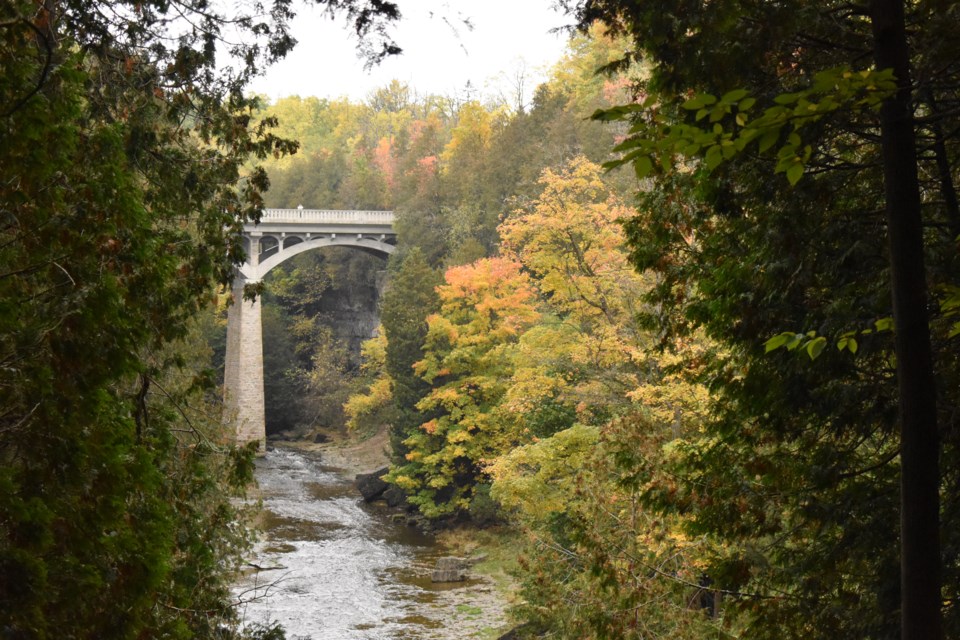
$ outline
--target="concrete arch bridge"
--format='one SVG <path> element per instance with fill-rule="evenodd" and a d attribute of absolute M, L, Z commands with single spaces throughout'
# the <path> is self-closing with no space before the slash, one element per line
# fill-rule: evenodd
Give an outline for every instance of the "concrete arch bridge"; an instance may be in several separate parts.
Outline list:
<path fill-rule="evenodd" d="M 298 208 L 294 209 L 266 209 L 258 224 L 246 223 L 243 233 L 247 259 L 236 271 L 233 290 L 234 300 L 228 311 L 227 342 L 223 391 L 226 413 L 234 422 L 238 444 L 258 440 L 262 447 L 266 438 L 264 400 L 263 350 L 260 300 L 243 300 L 242 293 L 245 285 L 259 282 L 275 267 L 298 254 L 315 249 L 334 246 L 346 246 L 386 256 L 395 251 L 396 235 L 393 229 L 394 215 L 392 211 L 319 210 Z"/>

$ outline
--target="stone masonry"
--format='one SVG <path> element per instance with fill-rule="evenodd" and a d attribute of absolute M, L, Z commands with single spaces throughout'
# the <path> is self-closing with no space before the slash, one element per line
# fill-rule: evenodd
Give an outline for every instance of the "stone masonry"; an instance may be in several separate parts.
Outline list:
<path fill-rule="evenodd" d="M 228 311 L 227 345 L 225 361 L 224 388 L 224 402 L 228 420 L 234 420 L 237 442 L 243 443 L 259 440 L 261 449 L 265 447 L 265 416 L 261 308 L 259 296 L 255 301 L 244 300 L 242 295 L 245 279 L 237 277 L 233 293 L 234 301 Z"/>

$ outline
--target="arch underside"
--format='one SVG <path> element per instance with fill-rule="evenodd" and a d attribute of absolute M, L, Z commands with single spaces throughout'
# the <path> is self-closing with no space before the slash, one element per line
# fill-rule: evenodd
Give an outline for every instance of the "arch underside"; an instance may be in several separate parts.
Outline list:
<path fill-rule="evenodd" d="M 248 282 L 255 282 L 261 280 L 274 268 L 298 254 L 315 249 L 338 246 L 352 247 L 379 255 L 388 256 L 396 251 L 396 246 L 378 238 L 349 236 L 304 238 L 297 236 L 288 236 L 282 239 L 270 237 L 278 242 L 277 250 L 256 265 L 245 263 L 239 269 L 241 273 Z"/>

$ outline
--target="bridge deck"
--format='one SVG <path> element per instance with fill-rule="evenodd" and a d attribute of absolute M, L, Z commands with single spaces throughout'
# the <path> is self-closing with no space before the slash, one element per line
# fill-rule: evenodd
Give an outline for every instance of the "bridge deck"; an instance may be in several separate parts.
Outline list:
<path fill-rule="evenodd" d="M 249 230 L 253 230 L 260 226 L 280 223 L 330 225 L 344 224 L 381 226 L 393 224 L 395 217 L 393 211 L 366 210 L 334 210 L 312 209 L 264 209 L 259 225 L 248 223 L 245 227 Z"/>

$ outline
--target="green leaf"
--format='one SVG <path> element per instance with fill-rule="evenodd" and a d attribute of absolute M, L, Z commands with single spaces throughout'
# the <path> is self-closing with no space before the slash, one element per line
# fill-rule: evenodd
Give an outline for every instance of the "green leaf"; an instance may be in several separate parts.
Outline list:
<path fill-rule="evenodd" d="M 877 331 L 878 332 L 892 331 L 894 328 L 894 322 L 892 317 L 887 317 L 876 320 L 874 324 Z"/>
<path fill-rule="evenodd" d="M 665 153 L 660 156 L 660 165 L 662 169 L 665 173 L 669 173 L 672 169 L 672 157 L 670 153 Z"/>
<path fill-rule="evenodd" d="M 766 354 L 787 344 L 788 341 L 792 340 L 795 336 L 795 334 L 791 332 L 785 332 L 768 339 L 764 344 Z"/>
<path fill-rule="evenodd" d="M 759 151 L 762 153 L 770 149 L 776 143 L 779 138 L 779 127 L 774 129 L 771 129 L 765 132 L 760 139 L 759 143 Z"/>
<path fill-rule="evenodd" d="M 637 137 L 630 137 L 621 142 L 613 148 L 613 152 L 622 152 L 630 150 L 630 149 L 643 148 L 647 146 L 647 141 Z"/>
<path fill-rule="evenodd" d="M 960 288 L 952 286 L 947 286 L 943 289 L 947 292 L 940 301 L 940 307 L 942 312 L 949 315 L 953 315 L 960 307 Z"/>
<path fill-rule="evenodd" d="M 849 350 L 853 354 L 857 353 L 858 345 L 856 339 L 851 336 L 845 336 L 838 341 L 836 346 L 839 351 Z"/>
<path fill-rule="evenodd" d="M 741 100 L 747 96 L 748 92 L 744 89 L 737 89 L 729 92 L 725 94 L 721 97 L 721 102 L 729 104 L 737 102 Z"/>
<path fill-rule="evenodd" d="M 641 155 L 633 160 L 633 162 L 635 173 L 638 179 L 643 179 L 649 175 L 653 168 L 653 163 L 648 155 Z"/>
<path fill-rule="evenodd" d="M 698 110 L 706 106 L 714 104 L 717 101 L 715 97 L 709 94 L 699 94 L 684 102 L 681 106 L 687 110 Z"/>
<path fill-rule="evenodd" d="M 714 145 L 709 147 L 706 153 L 705 160 L 706 166 L 709 171 L 711 171 L 721 164 L 723 159 L 722 150 L 719 145 Z"/>
<path fill-rule="evenodd" d="M 797 101 L 799 95 L 794 93 L 790 93 L 786 94 L 782 94 L 774 98 L 774 102 L 778 104 L 783 105 L 791 104 Z"/>
<path fill-rule="evenodd" d="M 590 117 L 591 120 L 600 121 L 607 121 L 616 120 L 620 118 L 620 114 L 616 114 L 611 110 L 605 110 L 597 109 Z"/>
<path fill-rule="evenodd" d="M 794 350 L 803 343 L 804 335 L 800 333 L 795 333 L 785 346 L 790 351 Z"/>
<path fill-rule="evenodd" d="M 612 107 L 608 109 L 597 109 L 590 117 L 591 120 L 604 121 L 610 121 L 623 120 L 630 114 L 643 111 L 644 106 L 637 104 L 626 104 Z"/>
<path fill-rule="evenodd" d="M 796 146 L 789 142 L 781 147 L 777 152 L 777 158 L 782 161 L 790 162 L 796 155 Z M 782 166 L 779 170 L 783 170 Z"/>
<path fill-rule="evenodd" d="M 788 167 L 786 171 L 786 176 L 790 185 L 795 185 L 801 178 L 804 172 L 804 164 L 797 162 Z"/>
<path fill-rule="evenodd" d="M 811 360 L 815 360 L 822 352 L 826 345 L 827 341 L 825 337 L 821 336 L 807 343 L 806 348 L 807 353 Z"/>

